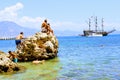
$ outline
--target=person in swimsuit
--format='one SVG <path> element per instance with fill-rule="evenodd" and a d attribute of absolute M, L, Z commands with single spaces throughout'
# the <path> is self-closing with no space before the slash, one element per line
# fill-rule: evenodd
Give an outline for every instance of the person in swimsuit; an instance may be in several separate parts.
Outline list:
<path fill-rule="evenodd" d="M 54 34 L 53 31 L 50 26 L 50 23 L 47 24 L 48 28 L 47 26 L 48 34 L 52 33 L 53 34 Z"/>
<path fill-rule="evenodd" d="M 8 59 L 9 57 L 13 62 L 17 63 L 18 61 L 17 55 L 13 53 L 11 52 L 13 51 L 8 51 L 9 55 Z"/>
<path fill-rule="evenodd" d="M 20 33 L 16 38 L 15 42 L 18 49 L 18 45 L 21 44 L 21 39 L 23 39 L 23 32 L 20 32 Z"/>
<path fill-rule="evenodd" d="M 43 22 L 41 27 L 42 31 L 40 32 L 47 33 L 47 20 L 45 18 L 44 22 Z"/>

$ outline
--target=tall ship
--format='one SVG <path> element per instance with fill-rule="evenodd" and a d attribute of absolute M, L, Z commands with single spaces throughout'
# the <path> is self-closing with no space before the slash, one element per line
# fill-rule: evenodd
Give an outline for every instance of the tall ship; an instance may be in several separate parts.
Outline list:
<path fill-rule="evenodd" d="M 94 21 L 95 26 L 94 29 L 95 27 L 94 31 L 92 28 L 91 30 L 91 18 L 89 18 L 89 23 L 88 21 L 89 29 L 88 30 L 84 30 L 83 33 L 82 37 L 83 36 L 91 37 L 94 36 L 106 36 L 110 33 L 114 32 L 115 30 L 114 28 L 113 30 L 106 32 L 108 31 L 104 31 L 104 23 L 103 25 L 104 21 L 102 17 L 101 22 L 101 29 L 102 30 L 98 29 L 98 26 L 97 17 L 94 17 L 94 19 L 95 23 Z"/>

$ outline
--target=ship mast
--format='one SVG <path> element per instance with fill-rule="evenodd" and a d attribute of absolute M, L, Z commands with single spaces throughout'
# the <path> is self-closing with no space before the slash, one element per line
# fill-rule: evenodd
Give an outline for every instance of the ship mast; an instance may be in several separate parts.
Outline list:
<path fill-rule="evenodd" d="M 104 26 L 103 22 L 104 24 L 103 17 L 101 22 L 102 24 L 101 23 L 102 29 L 102 33 L 104 30 Z"/>
<path fill-rule="evenodd" d="M 95 18 L 95 30 L 97 33 L 97 26 L 98 28 L 97 23 L 97 15 Z"/>
<path fill-rule="evenodd" d="M 89 17 L 89 32 L 91 29 L 91 19 Z"/>

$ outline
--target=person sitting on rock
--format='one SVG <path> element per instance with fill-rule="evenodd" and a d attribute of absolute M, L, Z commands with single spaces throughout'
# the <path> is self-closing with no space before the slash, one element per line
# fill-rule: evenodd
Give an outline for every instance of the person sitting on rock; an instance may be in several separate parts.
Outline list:
<path fill-rule="evenodd" d="M 42 31 L 40 32 L 47 33 L 47 20 L 45 18 L 44 22 L 43 22 L 41 27 Z"/>
<path fill-rule="evenodd" d="M 20 32 L 20 33 L 16 38 L 15 42 L 18 49 L 18 45 L 21 44 L 21 39 L 25 38 L 23 36 L 23 32 Z"/>
<path fill-rule="evenodd" d="M 8 59 L 9 57 L 13 62 L 17 63 L 18 62 L 17 55 L 12 52 L 13 51 L 8 51 L 9 55 Z"/>
<path fill-rule="evenodd" d="M 50 23 L 47 24 L 48 28 L 47 26 L 48 34 L 52 33 L 53 34 L 54 34 L 53 31 L 50 26 Z"/>

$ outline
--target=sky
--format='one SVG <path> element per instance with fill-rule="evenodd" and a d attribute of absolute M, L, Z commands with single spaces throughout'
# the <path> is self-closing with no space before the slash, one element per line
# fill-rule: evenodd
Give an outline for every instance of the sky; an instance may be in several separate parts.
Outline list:
<path fill-rule="evenodd" d="M 37 29 L 39 30 L 44 19 L 47 19 L 50 24 L 51 24 L 51 28 L 56 32 L 61 32 L 61 34 L 62 35 L 77 35 L 78 33 L 82 34 L 82 31 L 86 29 L 88 29 L 88 19 L 91 18 L 92 22 L 93 30 L 94 28 L 94 17 L 96 17 L 97 15 L 98 21 L 98 25 L 100 28 L 101 24 L 101 19 L 104 18 L 104 29 L 107 31 L 109 31 L 113 29 L 114 28 L 118 31 L 120 31 L 120 0 L 0 0 L 0 21 L 12 21 L 24 27 L 32 28 Z M 62 34 L 63 33 L 64 31 L 64 34 Z"/>

